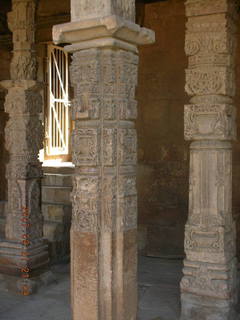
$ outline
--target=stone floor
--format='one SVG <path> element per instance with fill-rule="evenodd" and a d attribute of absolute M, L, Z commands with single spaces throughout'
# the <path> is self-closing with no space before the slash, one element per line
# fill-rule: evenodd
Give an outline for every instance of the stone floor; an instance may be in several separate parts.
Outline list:
<path fill-rule="evenodd" d="M 139 261 L 139 305 L 138 320 L 174 320 L 178 319 L 179 311 L 180 307 L 179 302 L 179 283 L 181 276 L 182 261 L 176 260 L 166 260 L 155 258 L 143 258 L 141 257 Z M 1 288 L 0 292 L 0 320 L 69 320 L 71 319 L 70 310 L 70 303 L 69 294 L 70 290 L 69 279 L 69 265 L 59 265 L 54 267 L 54 272 L 57 276 L 57 283 L 52 284 L 32 296 L 26 297 L 18 295 L 13 296 Z"/>

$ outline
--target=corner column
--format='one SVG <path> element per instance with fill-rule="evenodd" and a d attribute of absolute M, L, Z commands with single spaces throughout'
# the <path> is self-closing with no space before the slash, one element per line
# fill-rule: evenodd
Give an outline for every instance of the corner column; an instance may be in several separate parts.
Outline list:
<path fill-rule="evenodd" d="M 75 123 L 72 139 L 73 161 L 75 165 L 75 173 L 72 192 L 73 214 L 71 232 L 71 291 L 73 320 L 135 320 L 137 311 L 137 201 L 136 180 L 137 138 L 134 124 L 137 114 L 137 104 L 135 100 L 135 87 L 137 83 L 138 56 L 137 45 L 154 42 L 154 34 L 150 30 L 142 29 L 134 23 L 135 11 L 135 0 L 119 1 L 96 0 L 90 2 L 82 0 L 71 2 L 72 23 L 53 27 L 53 37 L 55 42 L 70 43 L 65 49 L 73 53 L 71 68 L 71 78 L 74 89 L 74 98 L 72 106 L 72 116 Z"/>
<path fill-rule="evenodd" d="M 41 212 L 41 183 L 42 171 L 38 156 L 39 151 L 42 147 L 43 135 L 42 125 L 38 115 L 42 110 L 42 101 L 40 91 L 41 87 L 36 80 L 37 72 L 37 63 L 34 49 L 35 39 L 35 16 L 36 0 L 12 0 L 12 10 L 8 15 L 8 23 L 13 35 L 13 54 L 10 73 L 11 80 L 2 81 L 1 86 L 8 90 L 5 102 L 5 111 L 9 116 L 5 131 L 5 141 L 9 159 L 7 168 L 8 190 L 8 202 L 6 216 L 6 239 L 0 242 L 0 272 L 4 274 L 3 279 L 7 281 L 8 287 L 17 292 L 26 295 L 33 293 L 39 285 L 45 282 L 48 268 L 48 253 L 47 246 L 43 239 L 43 218 Z"/>
<path fill-rule="evenodd" d="M 181 282 L 182 320 L 198 319 L 215 320 L 232 320 L 236 319 L 235 309 L 237 296 L 236 230 L 232 215 L 232 146 L 231 142 L 236 136 L 236 128 L 235 121 L 236 113 L 233 101 L 235 93 L 235 73 L 236 22 L 237 12 L 233 0 L 216 0 L 212 1 L 200 0 L 186 0 L 187 27 L 185 49 L 190 62 L 186 71 L 186 91 L 191 98 L 190 104 L 185 106 L 185 139 L 192 141 L 190 148 L 189 216 L 185 229 L 185 248 L 186 258 L 184 262 L 183 277 Z"/>

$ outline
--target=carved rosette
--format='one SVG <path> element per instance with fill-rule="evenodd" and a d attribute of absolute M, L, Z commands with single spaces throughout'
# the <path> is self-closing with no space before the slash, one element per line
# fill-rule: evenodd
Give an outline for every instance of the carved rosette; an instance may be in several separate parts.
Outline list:
<path fill-rule="evenodd" d="M 190 295 L 199 305 L 199 296 L 205 296 L 216 298 L 213 303 L 216 308 L 221 307 L 220 300 L 227 300 L 226 305 L 230 310 L 235 300 L 236 294 L 236 237 L 235 224 L 232 217 L 232 153 L 231 140 L 236 139 L 236 112 L 233 103 L 235 92 L 235 76 L 234 69 L 235 65 L 236 31 L 236 7 L 234 1 L 226 0 L 186 0 L 186 13 L 188 18 L 185 45 L 185 52 L 189 59 L 188 69 L 186 71 L 186 91 L 191 98 L 190 103 L 185 106 L 184 117 L 184 129 L 185 139 L 193 141 L 191 145 L 190 158 L 189 218 L 185 228 L 185 249 L 186 257 L 184 265 L 184 276 L 181 283 L 182 299 L 182 320 L 191 320 L 195 310 L 189 313 L 187 296 Z M 220 319 L 235 319 L 228 315 Z"/>

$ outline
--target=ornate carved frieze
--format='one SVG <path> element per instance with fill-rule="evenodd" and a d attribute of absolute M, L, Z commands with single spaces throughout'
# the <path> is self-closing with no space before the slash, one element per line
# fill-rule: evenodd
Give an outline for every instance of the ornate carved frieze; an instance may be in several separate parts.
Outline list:
<path fill-rule="evenodd" d="M 73 63 L 71 69 L 71 77 L 76 93 L 73 107 L 76 123 L 73 133 L 73 161 L 78 168 L 92 167 L 92 171 L 99 167 L 99 178 L 93 178 L 89 173 L 83 177 L 76 177 L 72 194 L 74 206 L 74 218 L 81 231 L 99 230 L 101 217 L 106 221 L 103 228 L 109 229 L 136 228 L 136 198 L 135 177 L 132 170 L 130 176 L 119 176 L 117 171 L 126 166 L 136 167 L 136 132 L 130 120 L 136 118 L 136 103 L 134 99 L 134 92 L 137 80 L 136 73 L 137 60 L 135 54 L 126 52 L 121 50 L 115 51 L 111 49 L 91 49 L 86 51 L 80 51 L 73 54 Z M 103 197 L 102 206 L 97 205 L 100 200 L 93 200 L 91 194 L 99 199 Z M 117 226 L 116 216 L 122 216 L 121 223 Z M 106 174 L 104 169 L 113 168 Z M 84 186 L 85 193 L 81 191 Z M 109 195 L 105 193 L 109 190 Z"/>
<path fill-rule="evenodd" d="M 219 140 L 230 140 L 236 138 L 236 114 L 235 107 L 231 105 L 218 104 L 212 105 L 203 104 L 201 105 L 186 105 L 184 114 L 185 132 L 185 140 L 202 140 L 206 139 Z"/>
<path fill-rule="evenodd" d="M 183 270 L 184 276 L 181 283 L 182 299 L 182 320 L 191 320 L 200 309 L 203 318 L 213 317 L 223 320 L 234 320 L 233 306 L 236 296 L 236 230 L 232 215 L 232 159 L 231 140 L 236 139 L 236 112 L 233 103 L 233 98 L 235 94 L 235 71 L 236 25 L 235 21 L 236 15 L 235 1 L 225 0 L 186 0 L 186 13 L 188 17 L 186 34 L 185 49 L 189 62 L 186 72 L 186 83 L 185 90 L 191 98 L 191 103 L 185 106 L 184 119 L 185 139 L 193 141 L 190 148 L 189 207 L 189 215 L 185 230 L 185 249 L 186 257 Z M 203 302 L 206 297 L 211 297 L 211 312 L 205 306 Z M 195 305 L 189 306 L 190 301 L 195 301 Z M 224 300 L 226 308 L 221 304 Z"/>
<path fill-rule="evenodd" d="M 219 67 L 217 69 L 216 67 L 208 68 L 207 67 L 202 68 L 186 69 L 186 84 L 185 88 L 187 93 L 191 96 L 200 95 L 224 95 L 228 96 L 233 97 L 235 93 L 235 84 L 234 79 L 235 79 L 233 70 L 231 69 Z"/>
<path fill-rule="evenodd" d="M 100 130 L 96 128 L 83 128 L 79 129 L 75 129 L 73 132 L 73 136 L 72 143 L 74 145 L 73 154 L 73 162 L 77 165 L 83 165 L 90 166 L 97 165 L 99 164 L 100 148 Z"/>
<path fill-rule="evenodd" d="M 220 264 L 213 265 L 208 263 L 194 262 L 185 259 L 184 268 L 184 276 L 181 282 L 181 290 L 188 293 L 194 293 L 198 296 L 200 295 L 219 299 L 228 300 L 232 300 L 232 298 L 236 293 L 236 287 L 237 285 L 235 281 L 236 277 L 236 260 L 234 259 L 227 268 Z"/>
<path fill-rule="evenodd" d="M 100 184 L 99 177 L 93 176 L 76 176 L 73 180 L 72 202 L 73 206 L 73 213 L 72 220 L 73 218 L 72 225 L 74 230 L 85 232 L 97 232 L 99 227 L 98 219 L 100 218 L 100 203 L 99 198 Z"/>
<path fill-rule="evenodd" d="M 229 56 L 234 53 L 235 45 L 235 40 L 231 37 L 225 32 L 212 32 L 209 34 L 204 34 L 203 32 L 197 33 L 192 32 L 191 28 L 189 28 L 189 33 L 187 33 L 185 41 L 185 52 L 187 56 L 197 55 L 227 54 L 225 55 Z"/>

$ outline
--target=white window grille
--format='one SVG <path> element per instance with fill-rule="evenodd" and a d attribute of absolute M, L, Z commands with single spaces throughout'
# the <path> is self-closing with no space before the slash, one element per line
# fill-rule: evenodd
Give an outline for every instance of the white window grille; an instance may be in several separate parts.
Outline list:
<path fill-rule="evenodd" d="M 69 113 L 69 108 L 70 104 L 69 97 L 69 82 L 68 59 L 68 55 L 63 48 L 52 45 L 48 45 L 48 93 L 47 128 L 46 127 L 47 140 L 46 151 L 48 156 L 52 156 L 65 155 L 69 154 L 69 132 L 70 128 Z"/>

